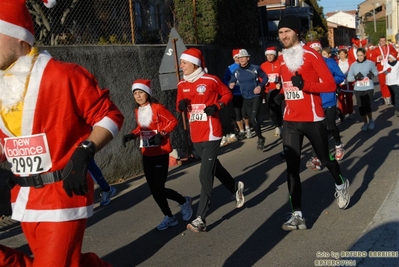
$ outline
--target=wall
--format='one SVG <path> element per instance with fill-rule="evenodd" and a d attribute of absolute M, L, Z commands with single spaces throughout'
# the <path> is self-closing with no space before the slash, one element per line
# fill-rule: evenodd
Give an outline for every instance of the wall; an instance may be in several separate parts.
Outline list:
<path fill-rule="evenodd" d="M 186 143 L 180 114 L 175 111 L 176 90 L 160 91 L 158 72 L 166 45 L 158 45 L 146 46 L 136 45 L 134 46 L 91 46 L 81 47 L 40 47 L 40 50 L 48 50 L 56 59 L 81 64 L 96 76 L 101 87 L 108 88 L 112 99 L 125 116 L 125 122 L 118 136 L 96 155 L 96 160 L 103 172 L 105 177 L 109 182 L 113 182 L 131 177 L 142 173 L 141 153 L 138 148 L 138 141 L 132 141 L 124 148 L 121 141 L 122 135 L 130 132 L 135 126 L 135 120 L 133 114 L 134 101 L 131 92 L 131 83 L 138 78 L 144 78 L 152 80 L 151 86 L 155 97 L 179 118 L 179 127 L 171 134 L 172 146 L 177 149 L 185 151 Z M 204 54 L 206 65 L 210 73 L 222 77 L 227 66 L 232 63 L 231 50 L 219 50 L 213 46 L 200 46 Z M 248 51 L 251 55 L 251 61 L 258 64 L 264 61 L 263 51 Z"/>

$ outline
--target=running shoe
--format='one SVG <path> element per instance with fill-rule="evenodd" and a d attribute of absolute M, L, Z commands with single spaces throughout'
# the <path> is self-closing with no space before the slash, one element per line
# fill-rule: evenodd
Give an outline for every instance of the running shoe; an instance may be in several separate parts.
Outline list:
<path fill-rule="evenodd" d="M 223 136 L 221 142 L 220 143 L 220 147 L 227 145 L 228 143 L 226 136 Z"/>
<path fill-rule="evenodd" d="M 274 136 L 278 137 L 281 136 L 281 131 L 280 127 L 275 127 L 275 131 Z"/>
<path fill-rule="evenodd" d="M 368 129 L 368 123 L 366 123 L 361 127 L 361 131 L 367 131 Z"/>
<path fill-rule="evenodd" d="M 266 138 L 262 137 L 258 139 L 257 144 L 257 149 L 259 150 L 263 150 L 265 147 L 265 139 Z"/>
<path fill-rule="evenodd" d="M 236 142 L 238 140 L 235 134 L 234 133 L 226 135 L 227 139 L 227 142 L 230 143 Z"/>
<path fill-rule="evenodd" d="M 105 206 L 109 204 L 111 201 L 111 197 L 112 197 L 116 194 L 117 190 L 112 186 L 110 186 L 110 190 L 106 192 L 107 191 L 103 191 L 101 194 L 101 197 L 102 199 L 100 203 L 101 206 Z"/>
<path fill-rule="evenodd" d="M 316 157 L 311 157 L 306 163 L 306 167 L 308 168 L 316 171 L 317 170 L 321 170 L 321 164 L 320 160 Z"/>
<path fill-rule="evenodd" d="M 335 155 L 335 159 L 338 161 L 342 160 L 344 156 L 346 151 L 345 150 L 343 147 L 343 144 L 341 144 L 341 145 L 337 147 L 337 146 L 335 147 L 336 151 Z"/>
<path fill-rule="evenodd" d="M 193 211 L 192 208 L 192 201 L 191 197 L 187 196 L 185 196 L 186 202 L 184 204 L 180 205 L 182 217 L 184 221 L 189 221 L 191 219 Z"/>
<path fill-rule="evenodd" d="M 243 195 L 244 187 L 244 183 L 240 181 L 237 184 L 237 189 L 235 194 L 236 208 L 240 208 L 244 205 L 245 201 L 244 194 Z"/>
<path fill-rule="evenodd" d="M 368 129 L 371 130 L 372 130 L 376 127 L 375 126 L 374 120 L 370 120 L 368 125 Z"/>
<path fill-rule="evenodd" d="M 398 118 L 399 116 L 399 111 L 395 110 L 395 114 Z"/>
<path fill-rule="evenodd" d="M 247 139 L 251 139 L 252 137 L 252 133 L 249 127 L 247 130 L 246 128 L 246 134 L 245 135 Z"/>
<path fill-rule="evenodd" d="M 289 218 L 287 222 L 286 222 L 282 225 L 282 229 L 286 231 L 298 230 L 302 230 L 307 229 L 305 221 L 306 220 L 297 214 L 293 213 L 292 213 L 290 218 Z"/>
<path fill-rule="evenodd" d="M 178 222 L 175 216 L 171 217 L 167 216 L 165 216 L 161 223 L 157 226 L 157 229 L 160 230 L 165 230 L 170 227 L 175 226 L 179 223 Z"/>
<path fill-rule="evenodd" d="M 206 230 L 206 226 L 201 217 L 202 216 L 198 216 L 197 218 L 190 223 L 188 224 L 186 228 L 192 231 L 197 233 L 201 232 L 205 232 Z"/>
<path fill-rule="evenodd" d="M 347 179 L 345 179 L 345 181 L 343 185 L 343 187 L 340 191 L 336 186 L 335 198 L 337 199 L 337 203 L 340 209 L 345 209 L 349 205 L 350 199 L 349 184 L 349 180 Z"/>
<path fill-rule="evenodd" d="M 242 140 L 245 139 L 245 132 L 242 132 L 240 131 L 237 136 L 238 140 Z"/>

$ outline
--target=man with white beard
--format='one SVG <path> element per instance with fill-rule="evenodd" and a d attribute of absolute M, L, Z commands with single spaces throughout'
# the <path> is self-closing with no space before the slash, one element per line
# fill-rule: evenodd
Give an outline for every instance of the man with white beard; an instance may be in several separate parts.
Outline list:
<path fill-rule="evenodd" d="M 34 25 L 25 0 L 2 0 L 0 11 L 0 136 L 1 160 L 7 159 L 11 166 L 8 182 L 11 188 L 12 219 L 19 221 L 33 256 L 27 255 L 18 250 L 0 245 L 0 266 L 39 266 L 43 267 L 64 266 L 112 266 L 93 253 L 81 253 L 83 238 L 87 220 L 93 213 L 94 191 L 93 181 L 87 173 L 89 163 L 97 152 L 109 142 L 118 132 L 123 122 L 123 115 L 109 97 L 109 90 L 103 90 L 98 86 L 96 78 L 80 65 L 58 61 L 46 52 L 40 53 L 34 45 Z M 55 0 L 43 0 L 46 5 L 55 4 Z"/>
<path fill-rule="evenodd" d="M 281 226 L 285 230 L 306 229 L 306 224 L 302 213 L 301 200 L 302 188 L 299 174 L 301 152 L 304 135 L 308 138 L 323 165 L 327 167 L 335 181 L 337 203 L 340 209 L 345 209 L 348 205 L 350 200 L 349 187 L 349 181 L 342 176 L 338 162 L 329 154 L 328 135 L 320 93 L 333 92 L 336 87 L 334 79 L 321 55 L 309 47 L 301 44 L 299 39 L 300 27 L 300 21 L 296 16 L 291 15 L 281 18 L 278 27 L 279 39 L 285 47 L 279 59 L 281 63 L 280 75 L 282 82 L 286 104 L 284 113 L 283 136 L 283 143 L 287 167 L 287 181 L 289 192 L 289 201 L 292 211 L 291 218 Z"/>

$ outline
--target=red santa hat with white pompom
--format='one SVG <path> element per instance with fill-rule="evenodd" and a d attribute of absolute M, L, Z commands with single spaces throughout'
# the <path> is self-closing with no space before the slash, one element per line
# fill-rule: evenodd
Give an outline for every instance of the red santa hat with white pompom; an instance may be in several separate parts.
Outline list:
<path fill-rule="evenodd" d="M 0 17 L 0 33 L 7 35 L 26 42 L 32 46 L 34 42 L 34 27 L 32 18 L 26 5 L 26 0 L 1 0 Z M 44 5 L 49 8 L 53 8 L 56 4 L 56 0 L 42 0 Z"/>

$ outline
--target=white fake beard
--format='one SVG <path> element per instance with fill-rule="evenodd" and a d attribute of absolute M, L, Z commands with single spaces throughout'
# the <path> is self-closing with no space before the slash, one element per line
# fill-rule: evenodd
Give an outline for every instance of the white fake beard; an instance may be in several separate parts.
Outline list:
<path fill-rule="evenodd" d="M 303 58 L 304 52 L 304 50 L 301 44 L 299 44 L 295 46 L 287 49 L 283 49 L 282 52 L 283 58 L 285 63 L 287 67 L 291 72 L 295 72 L 296 71 L 302 66 L 304 62 Z"/>
<path fill-rule="evenodd" d="M 141 105 L 138 109 L 138 122 L 140 126 L 147 128 L 152 122 L 152 118 L 153 112 L 151 106 L 151 104 L 146 104 L 148 105 L 141 107 Z"/>
<path fill-rule="evenodd" d="M 23 56 L 18 59 L 11 68 L 4 71 L 0 70 L 0 96 L 1 110 L 8 112 L 19 103 L 24 99 L 27 78 L 30 74 L 31 69 L 33 60 L 33 56 Z"/>

